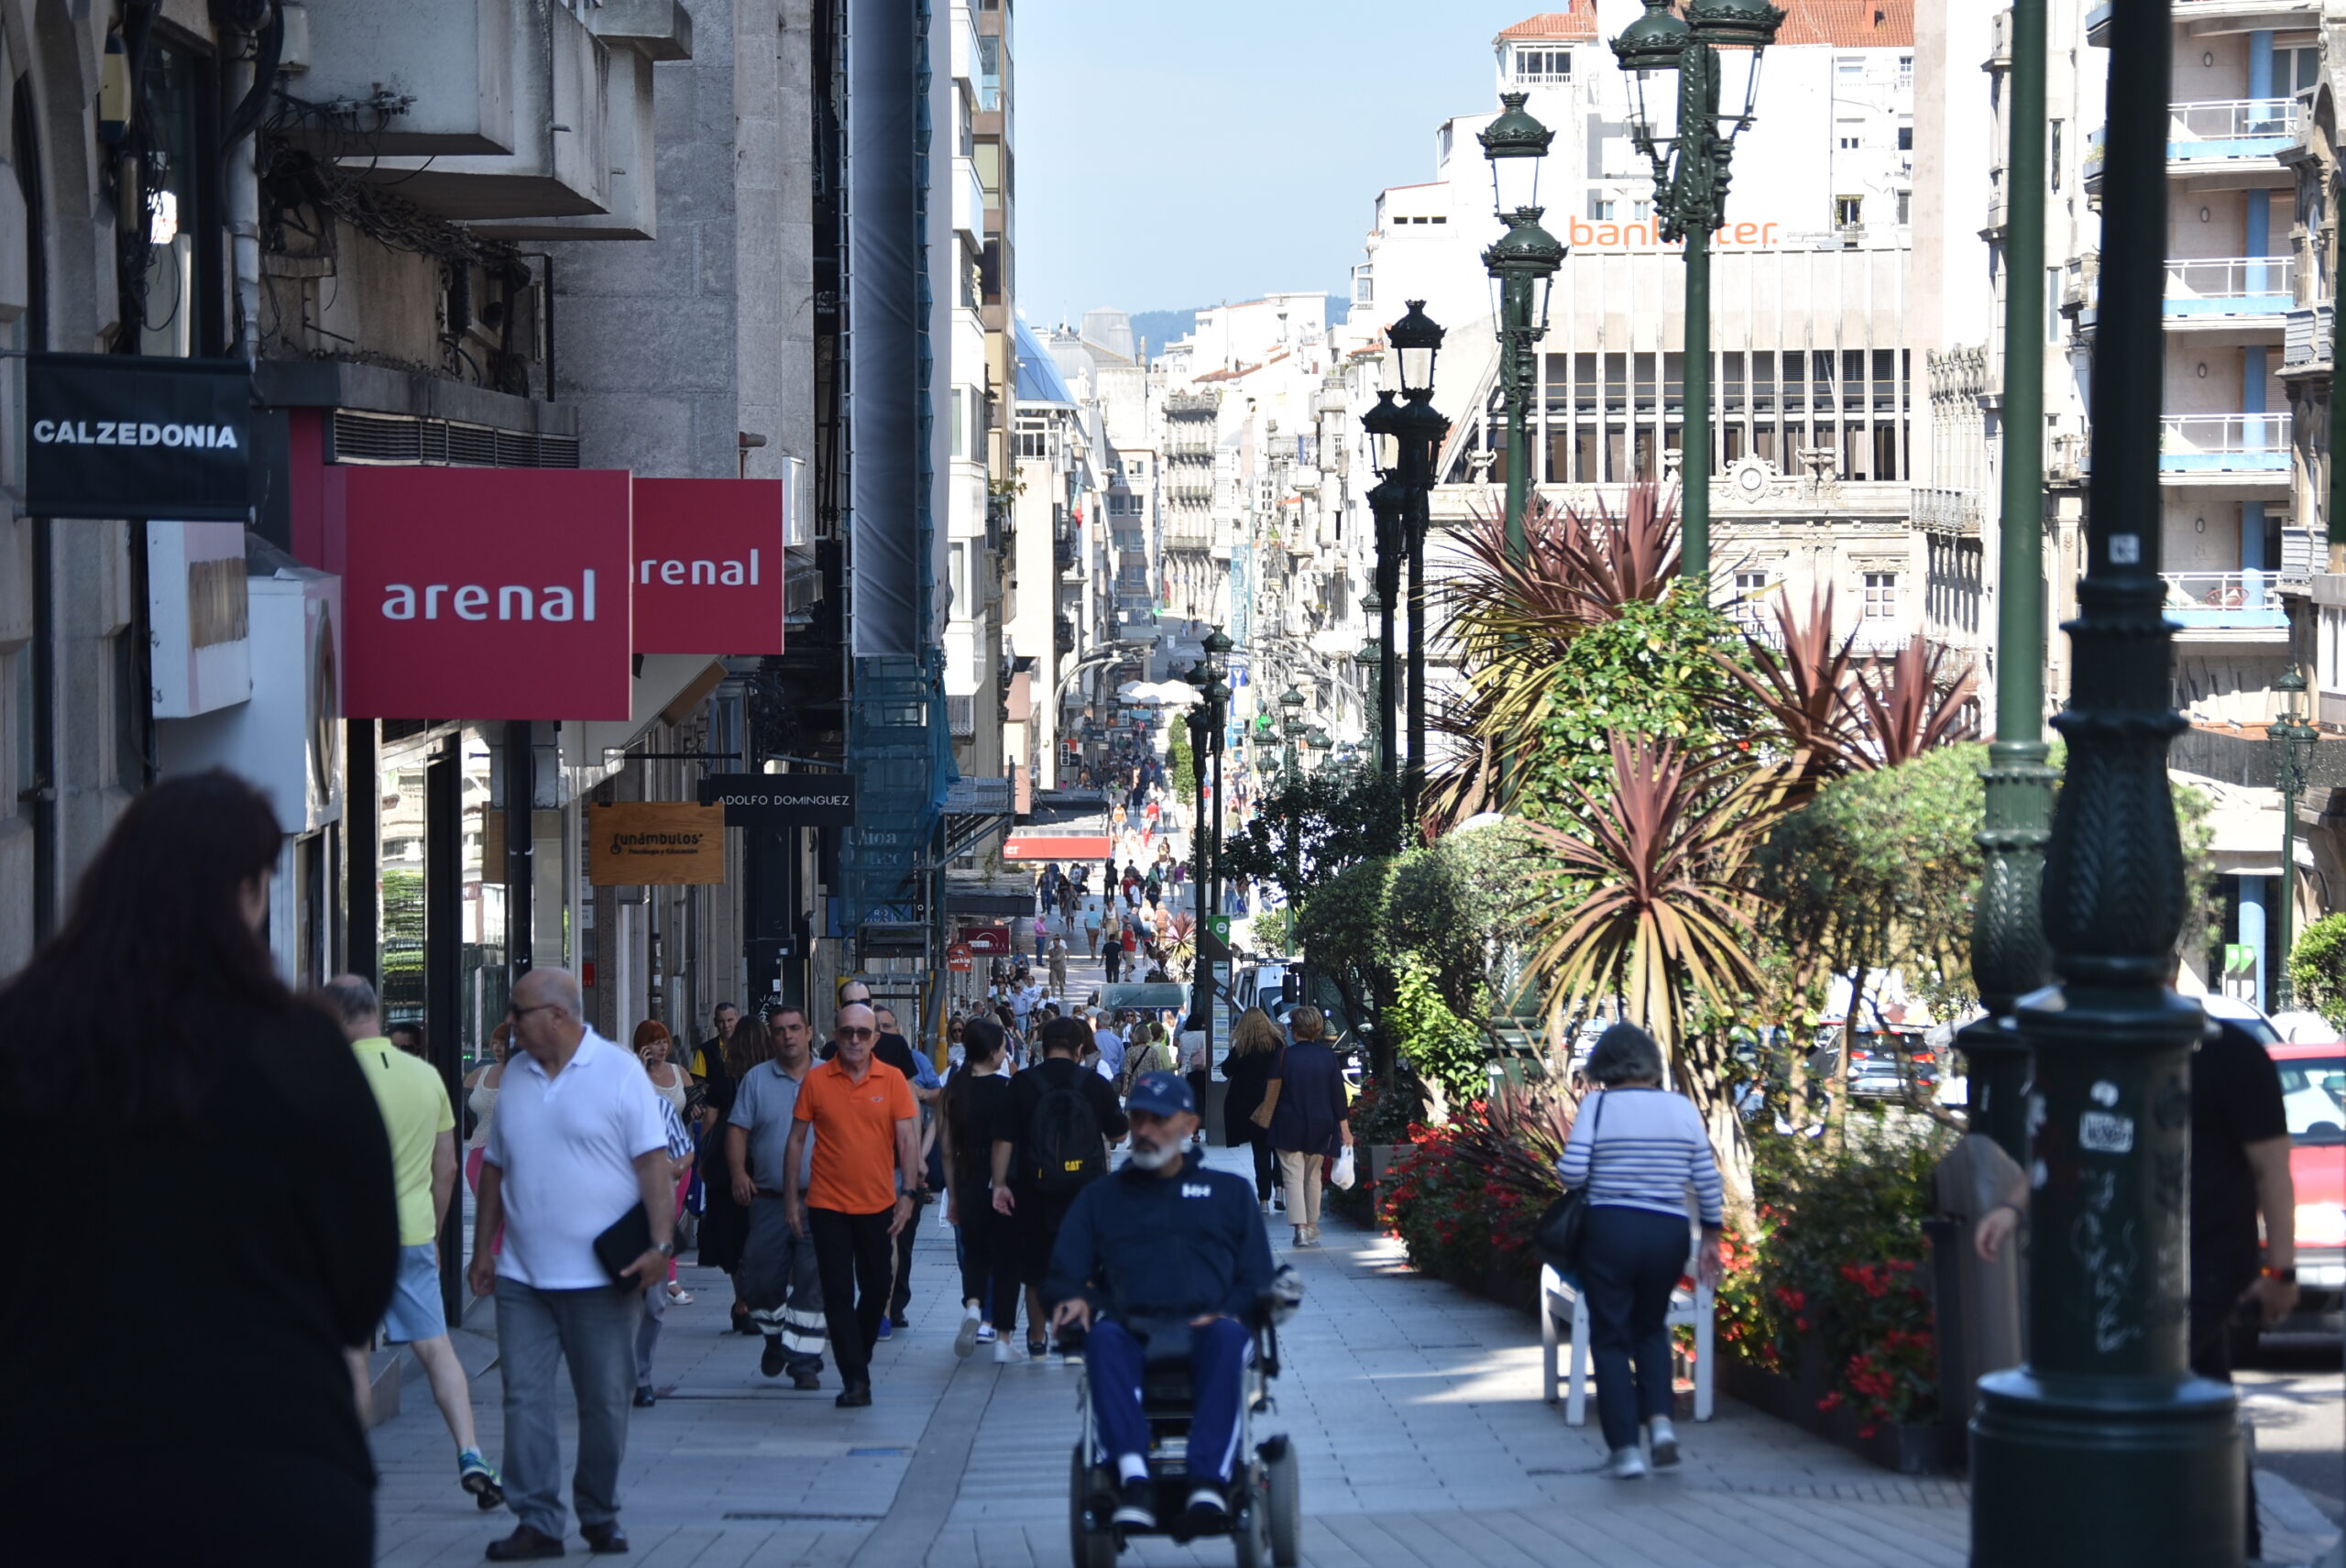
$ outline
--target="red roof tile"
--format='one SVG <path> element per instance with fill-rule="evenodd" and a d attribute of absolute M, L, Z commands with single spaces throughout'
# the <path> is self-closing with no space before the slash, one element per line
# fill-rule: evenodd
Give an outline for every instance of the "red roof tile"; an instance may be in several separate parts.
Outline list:
<path fill-rule="evenodd" d="M 1913 48 L 1914 40 L 1914 0 L 1780 0 L 1789 14 L 1777 37 L 1778 44 L 1823 44 L 1839 48 L 1890 47 Z"/>
<path fill-rule="evenodd" d="M 1594 0 L 1571 0 L 1567 9 L 1540 14 L 1500 32 L 1497 40 L 1595 40 L 1597 36 Z"/>

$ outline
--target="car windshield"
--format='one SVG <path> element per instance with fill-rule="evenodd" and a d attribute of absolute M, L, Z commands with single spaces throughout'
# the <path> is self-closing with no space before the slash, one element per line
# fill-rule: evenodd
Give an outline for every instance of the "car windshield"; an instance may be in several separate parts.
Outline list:
<path fill-rule="evenodd" d="M 2346 1055 L 2333 1058 L 2294 1058 L 2277 1061 L 2288 1133 L 2294 1141 L 2303 1144 L 2346 1144 Z"/>

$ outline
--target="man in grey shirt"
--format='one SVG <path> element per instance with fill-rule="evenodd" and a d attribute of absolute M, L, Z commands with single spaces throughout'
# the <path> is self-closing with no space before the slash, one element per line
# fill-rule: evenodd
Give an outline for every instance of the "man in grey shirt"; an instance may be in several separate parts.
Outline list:
<path fill-rule="evenodd" d="M 770 1378 L 788 1371 L 795 1389 L 817 1389 L 827 1336 L 817 1266 L 811 1239 L 792 1233 L 784 1201 L 785 1154 L 801 1081 L 813 1060 L 813 1033 L 804 1010 L 784 1005 L 766 1020 L 774 1055 L 742 1076 L 731 1111 L 726 1144 L 733 1196 L 749 1212 L 749 1233 L 735 1278 L 741 1297 L 765 1340 L 760 1370 Z M 802 1191 L 811 1180 L 811 1134 L 797 1172 Z"/>

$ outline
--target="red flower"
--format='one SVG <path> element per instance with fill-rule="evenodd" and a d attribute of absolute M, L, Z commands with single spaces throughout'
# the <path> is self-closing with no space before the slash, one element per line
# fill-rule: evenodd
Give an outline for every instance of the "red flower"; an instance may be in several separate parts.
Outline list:
<path fill-rule="evenodd" d="M 1816 1401 L 1816 1409 L 1821 1411 L 1829 1411 L 1838 1408 L 1844 1402 L 1842 1394 L 1836 1390 L 1830 1392 Z"/>

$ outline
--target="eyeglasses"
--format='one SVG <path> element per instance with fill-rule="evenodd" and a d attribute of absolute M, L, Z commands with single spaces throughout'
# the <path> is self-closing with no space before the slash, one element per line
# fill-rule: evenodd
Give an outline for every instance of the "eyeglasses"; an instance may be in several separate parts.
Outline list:
<path fill-rule="evenodd" d="M 510 1020 L 517 1023 L 536 1011 L 558 1009 L 561 1004 L 554 1003 L 547 1003 L 523 1007 L 509 1005 L 506 1016 Z"/>

